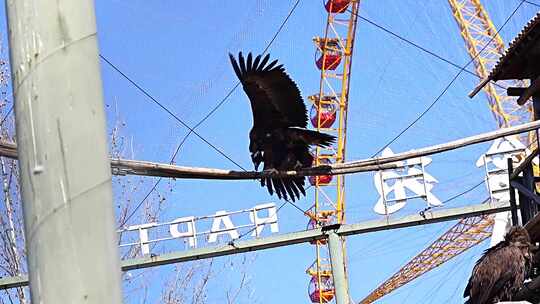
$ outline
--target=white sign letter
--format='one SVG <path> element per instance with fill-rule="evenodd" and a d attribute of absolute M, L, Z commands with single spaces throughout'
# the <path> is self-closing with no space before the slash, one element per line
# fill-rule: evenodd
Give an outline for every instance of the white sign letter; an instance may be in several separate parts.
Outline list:
<path fill-rule="evenodd" d="M 171 236 L 177 238 L 188 238 L 189 246 L 193 248 L 197 246 L 197 241 L 195 237 L 196 230 L 195 227 L 194 216 L 184 217 L 175 219 L 169 228 Z M 178 226 L 184 223 L 186 224 L 187 231 L 183 232 L 179 231 Z"/>
<path fill-rule="evenodd" d="M 138 230 L 139 232 L 139 238 L 141 250 L 143 255 L 149 254 L 150 252 L 149 242 L 148 229 L 157 226 L 157 223 L 146 223 L 148 224 L 143 224 L 139 225 L 129 226 L 127 230 L 133 231 L 134 230 Z"/>
<path fill-rule="evenodd" d="M 431 163 L 431 159 L 427 157 L 421 157 L 419 158 L 410 159 L 405 162 L 395 162 L 399 169 L 377 171 L 374 176 L 374 181 L 377 191 L 381 195 L 374 207 L 375 212 L 382 215 L 387 215 L 396 212 L 404 207 L 408 200 L 415 198 L 425 198 L 429 207 L 442 205 L 438 198 L 433 195 L 432 190 L 437 180 L 423 169 Z M 385 157 L 394 155 L 393 151 L 387 147 L 382 152 L 382 156 Z M 408 196 L 407 191 L 411 192 L 415 195 Z M 393 193 L 393 198 L 390 197 Z"/>
<path fill-rule="evenodd" d="M 505 201 L 509 201 L 508 168 L 508 158 L 514 159 L 520 154 L 526 154 L 527 148 L 524 144 L 520 142 L 518 136 L 509 136 L 495 139 L 493 143 L 485 154 L 480 157 L 475 164 L 479 167 L 484 166 L 486 171 L 486 183 L 492 202 Z M 490 244 L 490 248 L 494 246 L 504 239 L 504 237 L 511 225 L 511 217 L 510 212 L 502 212 L 495 215 Z"/>
<path fill-rule="evenodd" d="M 250 213 L 250 219 L 252 223 L 257 227 L 252 234 L 252 236 L 260 236 L 261 233 L 266 224 L 270 224 L 270 229 L 272 233 L 280 232 L 279 231 L 277 219 L 277 211 L 276 207 L 274 203 L 270 203 L 266 204 L 256 205 Z M 259 217 L 257 210 L 268 210 L 268 217 Z"/>
<path fill-rule="evenodd" d="M 231 220 L 226 211 L 216 211 L 212 225 L 211 232 L 209 236 L 208 243 L 212 243 L 217 241 L 217 237 L 222 234 L 229 234 L 232 240 L 239 238 L 239 234 L 236 228 L 233 224 Z M 224 228 L 219 228 L 223 222 Z"/>

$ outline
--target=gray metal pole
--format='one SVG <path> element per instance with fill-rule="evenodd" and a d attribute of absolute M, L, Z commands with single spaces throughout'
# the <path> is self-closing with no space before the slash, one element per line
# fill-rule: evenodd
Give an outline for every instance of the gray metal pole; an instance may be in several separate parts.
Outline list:
<path fill-rule="evenodd" d="M 342 243 L 340 237 L 335 230 L 329 230 L 328 233 L 328 244 L 330 253 L 330 257 L 332 269 L 332 276 L 335 290 L 336 300 L 336 304 L 349 304 L 349 297 L 347 285 L 347 281 L 345 273 L 345 268 Z"/>
<path fill-rule="evenodd" d="M 10 53 L 15 104 L 16 132 L 19 149 L 19 160 L 31 297 L 33 303 L 121 303 L 120 273 L 119 257 L 114 226 L 110 165 L 108 155 L 93 0 L 6 0 L 9 31 Z"/>

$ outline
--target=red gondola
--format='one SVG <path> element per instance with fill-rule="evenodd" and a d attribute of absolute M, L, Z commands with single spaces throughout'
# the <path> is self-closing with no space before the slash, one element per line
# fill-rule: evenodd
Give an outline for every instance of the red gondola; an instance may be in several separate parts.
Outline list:
<path fill-rule="evenodd" d="M 332 180 L 333 176 L 331 175 L 321 175 L 317 176 L 309 176 L 308 180 L 312 186 L 314 186 L 318 184 L 320 186 L 324 186 L 329 184 Z M 331 163 L 330 159 L 326 158 L 319 158 L 319 165 L 331 164 Z M 316 165 L 316 163 L 313 164 Z"/>
<path fill-rule="evenodd" d="M 326 2 L 325 7 L 328 12 L 333 13 L 344 13 L 348 6 L 351 1 L 349 0 L 330 0 Z"/>
<path fill-rule="evenodd" d="M 321 274 L 321 286 L 319 286 L 319 280 L 316 275 L 312 276 L 308 290 L 309 296 L 312 303 L 325 303 L 329 302 L 334 298 L 335 292 L 331 275 L 329 274 Z"/>
<path fill-rule="evenodd" d="M 320 127 L 319 124 L 319 110 L 317 105 L 313 105 L 310 111 L 310 115 L 312 124 L 316 129 L 317 127 L 324 128 L 329 128 L 333 125 L 336 120 L 336 113 L 337 107 L 333 104 L 321 104 L 320 115 Z"/>
<path fill-rule="evenodd" d="M 342 49 L 338 39 L 325 39 L 318 37 L 314 38 L 314 40 L 318 45 L 318 51 L 317 51 L 320 55 L 316 63 L 318 69 L 322 70 L 323 68 L 326 70 L 335 70 L 339 65 L 341 61 L 342 57 Z"/>
<path fill-rule="evenodd" d="M 325 58 L 322 54 L 321 57 L 317 60 L 316 64 L 319 70 L 323 69 L 323 61 L 324 63 L 324 69 L 327 70 L 334 70 L 337 68 L 341 61 L 341 54 L 327 54 Z"/>

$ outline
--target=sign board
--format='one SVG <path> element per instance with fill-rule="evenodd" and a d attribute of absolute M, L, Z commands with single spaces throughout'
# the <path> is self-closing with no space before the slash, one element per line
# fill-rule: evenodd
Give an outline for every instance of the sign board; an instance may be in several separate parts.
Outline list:
<path fill-rule="evenodd" d="M 425 167 L 431 163 L 431 158 L 427 157 L 422 157 L 411 159 L 404 161 L 395 162 L 397 169 L 385 170 L 375 172 L 374 179 L 375 186 L 380 196 L 373 209 L 377 213 L 383 215 L 388 215 L 396 212 L 403 208 L 409 200 L 420 198 L 424 199 L 427 203 L 429 207 L 442 205 L 438 198 L 433 195 L 431 191 L 437 181 L 436 179 L 425 171 Z M 382 153 L 383 158 L 394 155 L 393 151 L 389 148 L 385 148 Z"/>
<path fill-rule="evenodd" d="M 268 233 L 279 233 L 277 209 L 274 203 L 258 204 L 253 208 L 230 212 L 223 210 L 216 212 L 212 215 L 195 217 L 191 216 L 180 217 L 168 222 L 159 223 L 154 222 L 130 226 L 119 231 L 120 247 L 126 249 L 135 246 L 140 247 L 140 252 L 144 255 L 151 254 L 153 248 L 160 246 L 172 246 L 177 249 L 178 245 L 182 245 L 186 248 L 195 248 L 202 243 L 211 244 L 238 239 L 241 236 L 249 234 L 253 237 L 260 237 L 268 226 Z"/>

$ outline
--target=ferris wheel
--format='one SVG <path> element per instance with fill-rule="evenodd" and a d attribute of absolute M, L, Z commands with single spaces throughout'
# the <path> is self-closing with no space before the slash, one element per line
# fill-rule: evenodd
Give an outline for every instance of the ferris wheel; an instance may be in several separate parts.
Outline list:
<path fill-rule="evenodd" d="M 312 38 L 316 48 L 315 65 L 320 75 L 319 92 L 308 97 L 312 104 L 310 112 L 310 119 L 313 127 L 317 130 L 336 135 L 337 141 L 331 148 L 316 148 L 313 152 L 315 165 L 345 162 L 345 155 L 348 101 L 353 49 L 358 9 L 360 0 L 328 0 L 323 4 L 327 14 L 327 19 L 324 36 Z M 307 213 L 308 217 L 308 229 L 334 224 L 340 224 L 345 222 L 345 185 L 344 176 L 323 175 L 310 177 L 309 181 L 314 188 L 314 204 Z M 305 272 L 310 276 L 308 294 L 312 303 L 328 303 L 334 299 L 334 288 L 326 240 L 320 240 L 312 243 L 316 253 L 315 259 Z"/>

